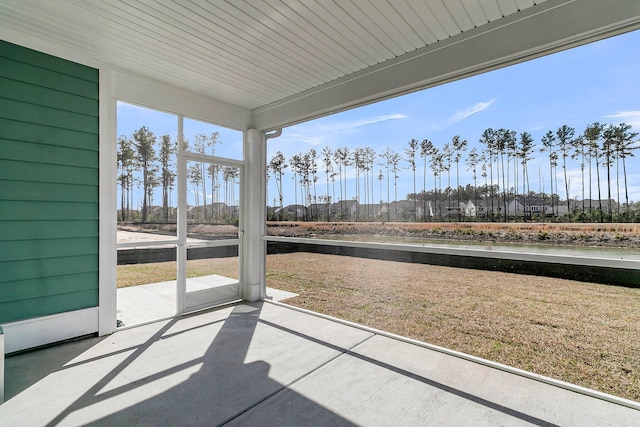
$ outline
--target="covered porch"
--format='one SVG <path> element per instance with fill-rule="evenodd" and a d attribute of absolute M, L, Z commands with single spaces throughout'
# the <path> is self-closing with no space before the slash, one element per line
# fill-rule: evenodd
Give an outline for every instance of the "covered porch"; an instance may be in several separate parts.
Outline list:
<path fill-rule="evenodd" d="M 288 126 L 500 68 L 640 28 L 640 3 L 635 1 L 565 0 L 507 0 L 355 2 L 241 1 L 233 2 L 9 0 L 0 2 L 1 83 L 0 138 L 9 147 L 0 154 L 1 174 L 0 283 L 0 341 L 9 357 L 0 359 L 0 425 L 401 425 L 640 425 L 639 404 L 461 354 L 266 301 L 266 144 Z M 233 244 L 239 246 L 239 278 L 233 304 L 117 331 L 117 102 L 125 102 L 175 115 L 180 149 L 178 231 L 173 243 L 178 249 L 180 293 L 176 312 L 184 315 L 186 294 L 186 162 L 191 161 L 226 164 L 243 171 L 239 187 L 241 212 Z M 199 120 L 242 133 L 239 158 L 227 159 L 187 151 L 183 139 L 184 120 Z M 68 342 L 30 352 L 38 346 Z"/>
<path fill-rule="evenodd" d="M 634 426 L 640 424 L 640 412 L 634 403 L 402 338 L 305 312 L 281 304 L 266 302 L 240 303 L 183 317 L 120 331 L 109 336 L 86 339 L 7 358 L 6 401 L 0 408 L 0 425 L 409 425 L 441 425 Z"/>

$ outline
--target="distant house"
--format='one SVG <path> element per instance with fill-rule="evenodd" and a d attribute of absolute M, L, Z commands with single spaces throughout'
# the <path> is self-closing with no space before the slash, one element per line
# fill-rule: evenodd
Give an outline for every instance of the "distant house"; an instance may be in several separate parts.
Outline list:
<path fill-rule="evenodd" d="M 476 211 L 476 206 L 474 202 L 470 200 L 466 201 L 468 202 L 461 202 L 460 207 L 462 215 L 466 217 L 476 217 L 477 212 Z"/>
<path fill-rule="evenodd" d="M 387 208 L 387 204 L 381 203 L 383 204 L 368 204 L 359 206 L 359 217 L 364 218 L 370 220 L 386 220 Z"/>
<path fill-rule="evenodd" d="M 607 199 L 600 200 L 596 199 L 585 199 L 572 202 L 572 211 L 578 211 L 576 212 L 587 211 L 596 211 L 602 207 L 602 212 L 608 214 L 609 212 L 616 211 L 618 207 L 618 203 L 612 199 L 607 200 Z"/>
<path fill-rule="evenodd" d="M 475 217 L 477 214 L 477 209 L 476 205 L 473 201 L 469 200 L 467 201 L 461 201 L 458 205 L 457 201 L 445 202 L 440 202 L 443 204 L 439 208 L 443 215 L 453 217 Z"/>
<path fill-rule="evenodd" d="M 501 199 L 497 197 L 482 199 L 477 201 L 476 208 L 476 216 L 483 217 L 499 216 L 503 214 L 503 204 Z"/>
<path fill-rule="evenodd" d="M 556 215 L 560 212 L 559 207 L 554 205 L 553 208 L 549 205 L 545 204 L 544 200 L 538 196 L 529 197 L 521 196 L 517 196 L 515 200 L 510 200 L 507 207 L 507 212 L 509 216 L 523 216 L 527 217 L 538 216 L 549 216 Z M 566 204 L 564 210 L 566 212 Z"/>
<path fill-rule="evenodd" d="M 389 213 L 390 221 L 402 221 L 413 220 L 415 215 L 414 208 L 414 202 L 407 200 L 400 200 L 398 201 L 394 201 L 389 204 Z"/>
<path fill-rule="evenodd" d="M 314 221 L 324 221 L 329 220 L 331 215 L 330 212 L 330 204 L 324 203 L 315 203 L 311 204 L 307 207 L 307 211 L 309 218 L 307 219 Z"/>
<path fill-rule="evenodd" d="M 304 205 L 300 205 L 292 204 L 293 205 L 288 205 L 282 208 L 278 208 L 275 210 L 275 214 L 278 219 L 282 218 L 286 220 L 299 220 L 301 221 L 307 219 L 307 209 Z"/>
<path fill-rule="evenodd" d="M 331 204 L 330 209 L 330 214 L 335 217 L 339 219 L 350 220 L 355 219 L 358 206 L 358 202 L 355 200 L 344 200 Z"/>

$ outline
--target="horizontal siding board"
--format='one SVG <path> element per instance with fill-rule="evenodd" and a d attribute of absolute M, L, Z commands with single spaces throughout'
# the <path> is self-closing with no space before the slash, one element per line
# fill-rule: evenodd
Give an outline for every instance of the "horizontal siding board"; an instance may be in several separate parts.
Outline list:
<path fill-rule="evenodd" d="M 0 200 L 10 200 L 66 202 L 95 203 L 99 191 L 98 186 L 92 185 L 70 184 L 47 183 L 35 182 L 0 180 L 0 187 L 2 190 L 0 193 Z"/>
<path fill-rule="evenodd" d="M 99 175 L 98 170 L 94 168 L 89 168 L 44 164 L 14 161 L 0 159 L 0 180 L 20 180 L 34 182 L 46 182 L 66 184 L 75 184 L 98 185 Z"/>
<path fill-rule="evenodd" d="M 98 238 L 78 238 L 76 239 L 63 239 L 16 241 L 8 241 L 0 242 L 0 262 L 11 261 L 19 261 L 33 259 L 40 259 L 87 255 L 93 254 L 97 255 L 98 251 Z"/>
<path fill-rule="evenodd" d="M 4 221 L 27 220 L 98 220 L 98 203 L 45 202 L 33 201 L 0 201 L 0 217 Z"/>
<path fill-rule="evenodd" d="M 4 303 L 0 303 L 0 324 L 25 319 L 44 316 L 71 311 L 94 307 L 98 306 L 98 289 L 70 293 Z"/>
<path fill-rule="evenodd" d="M 21 219 L 12 221 L 3 221 L 3 227 L 0 227 L 0 241 L 14 241 L 36 239 L 54 239 L 98 237 L 99 235 L 97 222 L 93 219 L 89 220 L 80 220 L 75 218 L 71 220 L 50 220 L 30 221 Z"/>
<path fill-rule="evenodd" d="M 0 303 L 1 303 L 52 296 L 60 294 L 67 294 L 72 292 L 92 290 L 96 288 L 97 278 L 97 271 L 93 272 L 77 273 L 74 274 L 31 279 L 19 281 L 0 283 Z"/>
<path fill-rule="evenodd" d="M 99 227 L 99 106 L 97 70 L 0 41 L 0 221 L 2 225 L 0 231 L 0 323 L 98 306 Z"/>
<path fill-rule="evenodd" d="M 74 148 L 58 147 L 51 145 L 34 143 L 19 141 L 0 139 L 0 146 L 2 149 L 0 152 L 0 159 L 27 162 L 44 163 L 71 166 L 90 168 L 97 168 L 99 163 L 99 156 L 96 151 L 84 150 L 79 150 Z"/>
<path fill-rule="evenodd" d="M 0 93 L 4 98 L 11 99 L 52 108 L 89 115 L 96 117 L 98 116 L 99 102 L 95 99 L 89 98 L 38 86 L 32 84 L 0 77 Z"/>
<path fill-rule="evenodd" d="M 13 100 L 5 98 L 0 98 L 0 117 L 12 120 L 49 126 L 89 133 L 97 133 L 98 125 L 98 118 L 83 114 L 74 113 Z"/>
<path fill-rule="evenodd" d="M 0 275 L 0 287 L 2 283 L 9 282 L 33 279 L 39 279 L 57 276 L 63 276 L 71 274 L 94 272 L 98 272 L 98 258 L 94 255 L 79 255 L 77 256 L 63 257 L 43 259 L 33 259 L 0 263 L 0 271 L 2 271 L 2 275 Z"/>
<path fill-rule="evenodd" d="M 0 138 L 7 140 L 20 141 L 52 145 L 52 146 L 74 148 L 85 150 L 99 151 L 99 140 L 97 134 L 81 132 L 38 124 L 15 121 L 4 118 L 0 118 Z"/>
<path fill-rule="evenodd" d="M 98 82 L 98 70 L 93 68 L 89 67 L 66 60 L 4 41 L 0 40 L 0 57 L 5 58 L 46 69 L 72 76 L 92 82 Z"/>
<path fill-rule="evenodd" d="M 98 80 L 90 81 L 77 78 L 67 74 L 63 74 L 58 72 L 45 69 L 9 59 L 0 57 L 0 77 L 21 81 L 64 92 L 90 98 L 95 98 L 98 90 Z"/>

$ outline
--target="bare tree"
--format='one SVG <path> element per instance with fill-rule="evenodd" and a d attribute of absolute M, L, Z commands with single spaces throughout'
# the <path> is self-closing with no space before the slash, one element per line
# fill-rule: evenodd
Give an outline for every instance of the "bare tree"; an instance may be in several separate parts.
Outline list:
<path fill-rule="evenodd" d="M 176 174 L 172 169 L 172 164 L 171 160 L 177 149 L 176 143 L 172 141 L 170 135 L 164 134 L 161 138 L 159 158 L 161 166 L 161 170 L 162 204 L 164 219 L 167 223 L 169 220 L 169 194 L 175 183 Z"/>
<path fill-rule="evenodd" d="M 326 196 L 325 200 L 326 204 L 326 215 L 327 221 L 329 221 L 330 215 L 329 209 L 331 197 L 329 196 L 330 192 L 329 187 L 329 181 L 333 174 L 333 169 L 332 152 L 329 147 L 324 147 L 322 151 L 323 159 L 324 171 L 326 175 Z"/>
<path fill-rule="evenodd" d="M 587 155 L 587 142 L 583 136 L 579 134 L 579 136 L 573 139 L 573 147 L 574 151 L 571 155 L 571 158 L 580 162 L 581 176 L 581 184 L 582 204 L 581 211 L 583 215 L 585 211 L 585 170 Z"/>
<path fill-rule="evenodd" d="M 550 187 L 551 185 L 550 193 L 551 214 L 555 215 L 553 200 L 554 193 L 553 188 L 554 180 L 553 182 L 554 170 L 557 164 L 557 153 L 554 146 L 555 141 L 555 137 L 552 131 L 548 131 L 541 139 L 543 146 L 540 150 L 540 152 L 548 152 L 550 173 Z"/>
<path fill-rule="evenodd" d="M 456 165 L 456 188 L 458 203 L 458 220 L 461 221 L 461 194 L 459 180 L 459 163 L 463 152 L 466 151 L 467 144 L 467 140 L 461 140 L 459 135 L 455 135 L 452 139 L 451 145 L 453 152 L 453 159 Z"/>
<path fill-rule="evenodd" d="M 431 152 L 430 167 L 432 171 L 434 179 L 434 202 L 437 207 L 442 206 L 438 199 L 439 194 L 440 190 L 439 179 L 443 170 L 443 157 L 442 153 L 440 153 L 438 148 L 435 146 Z M 441 207 L 439 210 L 439 216 L 442 217 Z"/>
<path fill-rule="evenodd" d="M 407 156 L 406 160 L 409 166 L 413 173 L 413 183 L 414 205 L 413 209 L 414 217 L 414 221 L 417 221 L 417 209 L 416 176 L 416 154 L 419 144 L 418 140 L 412 139 L 408 142 L 409 148 L 405 149 L 405 153 Z"/>
<path fill-rule="evenodd" d="M 639 134 L 634 132 L 629 132 L 631 125 L 622 123 L 615 127 L 614 136 L 617 155 L 618 158 L 622 159 L 624 181 L 625 199 L 626 213 L 629 214 L 629 207 L 628 184 L 627 179 L 626 158 L 630 157 L 634 157 L 634 151 L 640 148 L 634 140 L 637 136 Z"/>
<path fill-rule="evenodd" d="M 490 217 L 493 222 L 495 209 L 494 208 L 494 199 L 493 188 L 494 190 L 493 182 L 494 184 L 493 175 L 493 162 L 495 157 L 496 151 L 496 132 L 491 128 L 487 128 L 482 134 L 479 142 L 485 145 L 485 149 L 484 152 L 488 162 L 489 168 L 489 178 L 491 183 L 489 196 L 491 201 L 491 212 Z"/>
<path fill-rule="evenodd" d="M 602 222 L 602 201 L 600 181 L 600 172 L 599 168 L 600 164 L 600 145 L 599 143 L 605 126 L 597 122 L 594 122 L 585 129 L 584 133 L 584 137 L 588 142 L 589 168 L 589 185 L 590 213 L 591 215 L 591 201 L 592 197 L 591 184 L 592 180 L 591 165 L 591 158 L 595 160 L 599 207 L 599 217 Z"/>
<path fill-rule="evenodd" d="M 430 155 L 431 156 L 434 149 L 433 143 L 427 139 L 423 139 L 420 144 L 420 155 L 423 159 L 423 198 L 423 221 L 426 221 L 426 191 L 427 161 Z"/>
<path fill-rule="evenodd" d="M 133 134 L 137 156 L 136 160 L 143 173 L 143 191 L 142 222 L 147 222 L 150 195 L 152 194 L 154 185 L 157 185 L 157 181 L 154 177 L 154 171 L 153 164 L 156 159 L 156 155 L 154 146 L 156 141 L 155 135 L 145 126 L 143 126 Z"/>
<path fill-rule="evenodd" d="M 285 168 L 287 168 L 286 159 L 282 152 L 278 151 L 272 158 L 270 161 L 269 166 L 273 173 L 276 181 L 276 185 L 278 193 L 280 211 L 279 209 L 280 216 L 280 220 L 284 219 L 283 218 L 283 195 L 282 180 Z"/>
<path fill-rule="evenodd" d="M 477 167 L 479 163 L 479 154 L 477 148 L 473 147 L 469 152 L 467 159 L 467 170 L 472 171 L 472 177 L 474 184 L 473 201 L 476 208 L 478 204 L 477 199 Z"/>
<path fill-rule="evenodd" d="M 566 158 L 570 155 L 570 150 L 574 147 L 575 143 L 574 137 L 575 133 L 575 129 L 566 125 L 562 125 L 556 132 L 559 150 L 563 163 L 563 169 L 565 185 L 565 191 L 567 207 L 567 212 L 571 212 L 570 206 L 569 183 L 567 176 Z"/>
<path fill-rule="evenodd" d="M 393 158 L 398 155 L 392 151 L 389 147 L 386 147 L 382 154 L 379 155 L 385 161 L 381 164 L 385 167 L 386 171 L 387 189 L 387 220 L 390 221 L 390 172 L 392 168 Z"/>
<path fill-rule="evenodd" d="M 528 161 L 532 159 L 531 155 L 534 149 L 532 136 L 527 132 L 520 133 L 520 145 L 518 149 L 518 155 L 522 168 L 523 179 L 522 190 L 524 197 L 524 205 L 525 209 L 524 216 L 526 220 L 527 197 L 530 191 L 529 184 L 528 166 Z M 531 208 L 529 208 L 529 212 L 531 213 Z"/>
<path fill-rule="evenodd" d="M 120 183 L 121 191 L 121 220 L 126 221 L 129 216 L 130 210 L 129 201 L 133 183 L 133 173 L 135 165 L 135 155 L 133 141 L 125 136 L 120 136 L 118 139 L 118 148 L 117 159 L 120 169 L 120 174 L 117 179 Z"/>

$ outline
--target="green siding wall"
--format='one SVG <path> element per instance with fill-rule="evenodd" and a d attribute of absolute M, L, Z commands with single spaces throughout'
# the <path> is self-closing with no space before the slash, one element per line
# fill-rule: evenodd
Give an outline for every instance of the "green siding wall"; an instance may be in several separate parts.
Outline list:
<path fill-rule="evenodd" d="M 98 306 L 98 154 L 99 145 L 98 126 L 98 70 L 5 42 L 0 40 L 0 324 L 30 318 Z"/>

